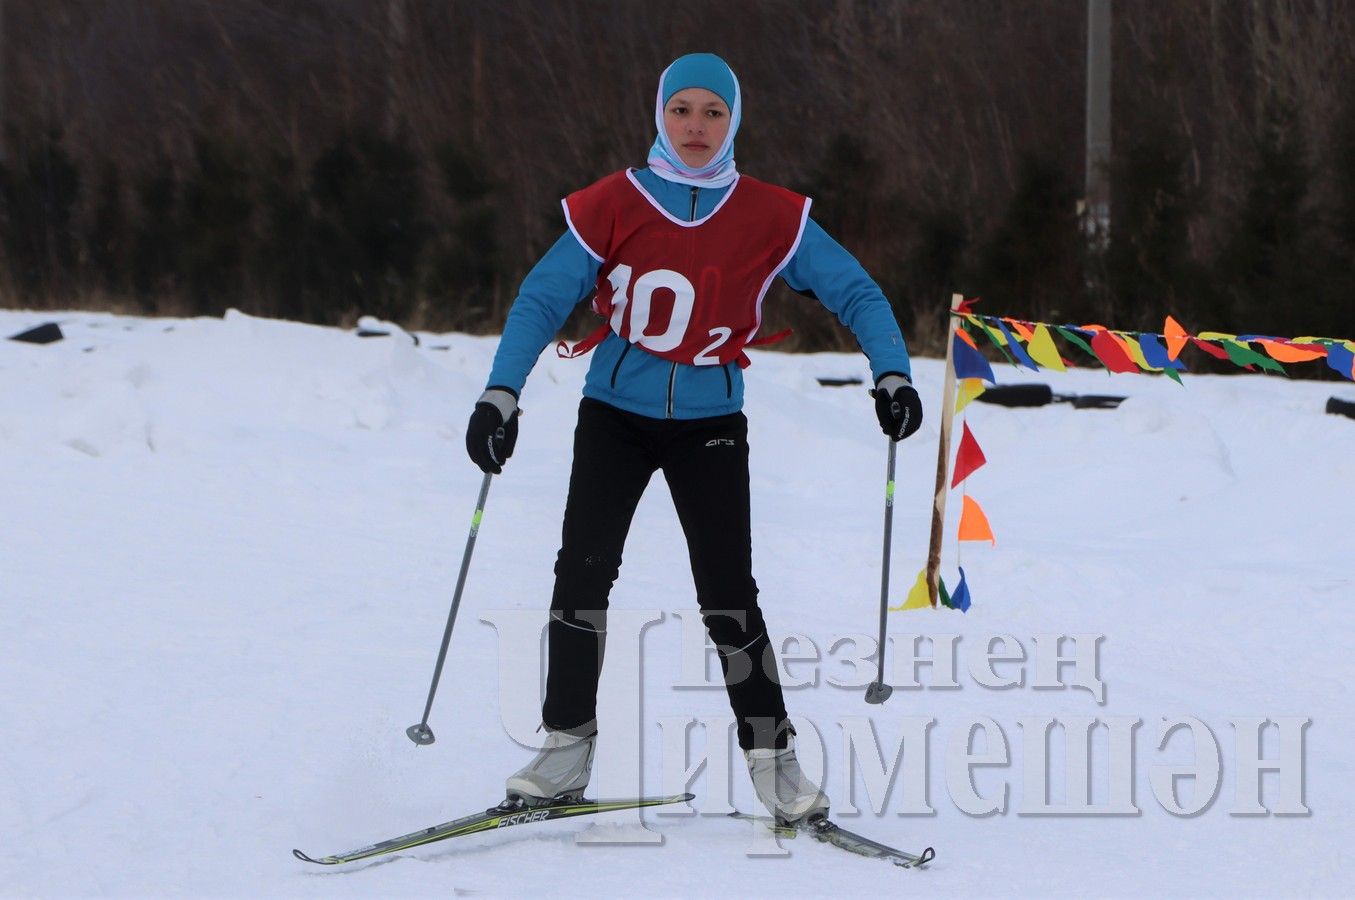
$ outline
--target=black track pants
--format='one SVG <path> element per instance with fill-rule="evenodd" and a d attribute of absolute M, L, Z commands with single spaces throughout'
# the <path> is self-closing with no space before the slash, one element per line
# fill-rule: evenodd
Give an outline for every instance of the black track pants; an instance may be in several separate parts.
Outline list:
<path fill-rule="evenodd" d="M 608 596 L 620 568 L 624 543 L 638 502 L 655 470 L 662 470 L 688 543 L 691 568 L 705 625 L 719 653 L 741 748 L 786 746 L 786 714 L 782 692 L 751 569 L 747 420 L 742 413 L 692 420 L 662 420 L 632 414 L 587 397 L 581 403 L 549 625 L 548 675 L 542 722 L 550 729 L 591 731 L 595 722 L 597 688 L 603 657 Z"/>

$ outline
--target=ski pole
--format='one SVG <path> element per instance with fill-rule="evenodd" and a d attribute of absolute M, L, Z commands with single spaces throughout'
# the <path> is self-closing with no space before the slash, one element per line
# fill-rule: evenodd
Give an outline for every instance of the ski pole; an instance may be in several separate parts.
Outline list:
<path fill-rule="evenodd" d="M 895 470 L 897 442 L 890 438 L 888 444 L 887 467 L 880 608 L 879 616 L 878 673 L 877 680 L 868 686 L 865 696 L 866 703 L 882 704 L 892 695 L 892 687 L 885 682 L 886 622 L 887 617 L 892 525 L 893 501 L 895 489 Z M 897 416 L 900 410 L 898 403 L 893 403 L 892 412 Z"/>
<path fill-rule="evenodd" d="M 447 622 L 421 722 L 406 729 L 407 736 L 417 745 L 428 745 L 434 743 L 435 737 L 431 729 L 427 724 L 448 650 L 451 635 L 461 599 L 489 488 L 493 477 L 493 473 L 485 473 L 473 517 Z"/>

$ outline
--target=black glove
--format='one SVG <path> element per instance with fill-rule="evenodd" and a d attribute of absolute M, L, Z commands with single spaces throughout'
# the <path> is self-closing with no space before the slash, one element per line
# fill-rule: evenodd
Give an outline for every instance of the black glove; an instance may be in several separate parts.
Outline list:
<path fill-rule="evenodd" d="M 501 474 L 502 466 L 513 453 L 518 434 L 518 410 L 515 393 L 506 388 L 491 387 L 479 398 L 471 415 L 466 434 L 467 451 L 471 459 L 484 473 Z"/>
<path fill-rule="evenodd" d="M 891 372 L 881 376 L 872 394 L 875 400 L 876 414 L 884 434 L 895 441 L 903 440 L 917 431 L 921 424 L 923 415 L 920 397 L 906 376 Z"/>

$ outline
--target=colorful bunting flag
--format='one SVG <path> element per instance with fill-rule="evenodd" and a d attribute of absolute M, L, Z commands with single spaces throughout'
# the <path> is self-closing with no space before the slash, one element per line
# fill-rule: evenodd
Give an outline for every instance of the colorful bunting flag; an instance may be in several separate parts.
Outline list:
<path fill-rule="evenodd" d="M 963 507 L 958 530 L 958 541 L 987 541 L 995 545 L 995 539 L 987 518 L 984 512 L 977 502 L 966 494 L 963 498 Z"/>
<path fill-rule="evenodd" d="M 1005 345 L 1005 339 L 1001 335 L 994 331 L 987 325 L 982 317 L 970 315 L 965 318 L 971 326 L 980 331 L 985 333 L 988 338 L 992 341 L 994 345 L 1000 348 Z"/>
<path fill-rule="evenodd" d="M 1123 345 L 1108 331 L 1101 330 L 1094 335 L 1091 341 L 1091 349 L 1094 354 L 1110 372 L 1120 373 L 1139 372 L 1139 368 L 1127 354 Z"/>
<path fill-rule="evenodd" d="M 991 383 L 995 383 L 995 378 L 990 364 L 976 349 L 965 343 L 958 336 L 953 339 L 953 365 L 956 377 L 961 379 L 972 378 L 978 378 Z"/>
<path fill-rule="evenodd" d="M 930 608 L 931 604 L 929 591 L 926 579 L 926 571 L 925 567 L 919 573 L 914 584 L 908 593 L 904 602 L 898 606 L 888 608 L 892 611 L 900 611 L 916 609 Z"/>
<path fill-rule="evenodd" d="M 961 380 L 957 386 L 957 396 L 955 412 L 959 414 L 971 402 L 985 391 L 985 386 L 980 378 L 966 378 Z"/>
<path fill-rule="evenodd" d="M 1071 328 L 1063 326 L 1055 326 L 1055 330 L 1063 337 L 1067 340 L 1080 348 L 1088 355 L 1096 359 L 1096 355 L 1090 346 L 1077 331 Z"/>
<path fill-rule="evenodd" d="M 1034 338 L 1034 333 L 1029 324 L 1008 317 L 1003 319 L 1020 338 L 1028 344 Z"/>
<path fill-rule="evenodd" d="M 1268 357 L 1258 353 L 1245 344 L 1233 339 L 1220 338 L 1219 342 L 1230 360 L 1235 364 L 1245 368 L 1249 368 L 1254 365 L 1266 370 L 1278 372 L 1285 375 L 1283 368 L 1276 362 Z"/>
<path fill-rule="evenodd" d="M 1188 341 L 1199 349 L 1216 358 L 1225 361 L 1229 360 L 1228 354 L 1221 348 L 1195 337 L 1191 336 Z"/>
<path fill-rule="evenodd" d="M 1355 380 L 1355 354 L 1347 344 L 1333 343 L 1327 346 L 1326 360 L 1329 367 L 1340 374 L 1345 378 Z"/>
<path fill-rule="evenodd" d="M 1154 367 L 1149 364 L 1146 358 L 1140 342 L 1130 339 L 1128 335 L 1121 332 L 1110 332 L 1120 346 L 1141 371 L 1153 371 L 1162 367 Z"/>
<path fill-rule="evenodd" d="M 1022 321 L 1011 317 L 979 316 L 966 311 L 959 315 L 973 328 L 984 333 L 1005 358 L 1014 365 L 1037 370 L 1041 368 L 1063 371 L 1071 363 L 1062 357 L 1052 339 L 1054 332 L 1093 357 L 1112 372 L 1162 371 L 1180 384 L 1185 367 L 1178 359 L 1183 348 L 1190 344 L 1211 356 L 1250 369 L 1259 368 L 1285 375 L 1282 363 L 1305 362 L 1328 356 L 1330 347 L 1337 347 L 1337 359 L 1328 364 L 1345 377 L 1355 380 L 1355 363 L 1345 365 L 1348 355 L 1355 356 L 1355 341 L 1321 337 L 1286 338 L 1261 334 L 1238 335 L 1224 332 L 1204 331 L 1192 336 L 1172 317 L 1167 315 L 1162 334 L 1114 331 L 1096 323 L 1076 326 Z M 972 348 L 976 344 L 967 332 L 960 330 Z"/>
<path fill-rule="evenodd" d="M 1016 361 L 1008 351 L 1006 344 L 1006 338 L 998 332 L 989 327 L 982 318 L 971 315 L 966 319 L 986 335 L 990 341 L 999 351 L 1007 362 L 1016 365 Z"/>
<path fill-rule="evenodd" d="M 1018 364 L 1037 372 L 1039 368 L 1027 354 L 1025 349 L 1013 335 L 1005 322 L 999 318 L 996 323 L 1001 332 L 1012 355 Z"/>
<path fill-rule="evenodd" d="M 1067 370 L 1053 340 L 1048 328 L 1045 324 L 1039 324 L 1028 342 L 1027 353 L 1041 367 L 1062 372 Z"/>
<path fill-rule="evenodd" d="M 970 593 L 966 581 L 965 573 L 963 567 L 958 567 L 960 574 L 960 580 L 951 598 L 951 603 L 952 607 L 966 613 L 971 605 Z"/>
<path fill-rule="evenodd" d="M 1257 341 L 1272 358 L 1282 363 L 1291 363 L 1311 361 L 1326 356 L 1325 349 L 1320 346 L 1298 346 L 1291 342 L 1275 339 L 1266 339 Z"/>
<path fill-rule="evenodd" d="M 1010 363 L 1037 371 L 1041 368 L 1064 371 L 1069 363 L 1061 355 L 1053 339 L 1054 332 L 1116 373 L 1162 372 L 1180 384 L 1185 365 L 1178 357 L 1188 344 L 1213 357 L 1252 370 L 1257 368 L 1286 375 L 1283 363 L 1308 362 L 1324 357 L 1327 365 L 1343 377 L 1355 381 L 1355 341 L 1310 336 L 1287 338 L 1257 334 L 1239 335 L 1207 331 L 1191 336 L 1171 315 L 1166 318 L 1162 334 L 1115 331 L 1094 323 L 1077 326 L 1026 322 L 1008 317 L 978 316 L 971 312 L 973 301 L 963 301 L 954 314 L 985 335 Z M 952 343 L 952 359 L 958 384 L 955 412 L 960 412 L 985 390 L 983 382 L 996 383 L 991 366 L 979 351 L 975 339 L 962 327 L 956 327 Z M 962 497 L 962 507 L 957 540 L 997 543 L 988 519 L 980 504 L 966 493 Z M 965 422 L 950 486 L 956 488 L 988 461 Z M 959 566 L 960 580 L 952 594 L 939 576 L 937 584 L 938 604 L 967 612 L 972 602 L 964 569 Z M 931 605 L 924 568 L 901 605 L 890 610 L 927 608 Z"/>
<path fill-rule="evenodd" d="M 1168 315 L 1164 328 L 1164 334 L 1166 341 L 1168 359 L 1175 362 L 1187 341 L 1187 334 L 1183 328 L 1172 316 Z"/>
<path fill-rule="evenodd" d="M 956 458 L 951 488 L 955 487 L 976 470 L 986 463 L 986 459 L 982 451 L 968 426 L 966 421 L 963 425 L 963 432 Z"/>
<path fill-rule="evenodd" d="M 1168 370 L 1173 369 L 1182 370 L 1186 367 L 1159 342 L 1159 336 L 1146 333 L 1138 335 L 1138 345 L 1147 364 L 1150 368 Z"/>

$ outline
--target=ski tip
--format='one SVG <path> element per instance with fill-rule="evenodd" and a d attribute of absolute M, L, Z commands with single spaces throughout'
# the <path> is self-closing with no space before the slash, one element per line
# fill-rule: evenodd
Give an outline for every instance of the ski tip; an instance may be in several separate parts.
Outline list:
<path fill-rule="evenodd" d="M 293 849 L 292 853 L 298 860 L 320 865 L 331 865 L 334 863 L 328 861 L 315 859 L 309 856 L 298 849 Z"/>

